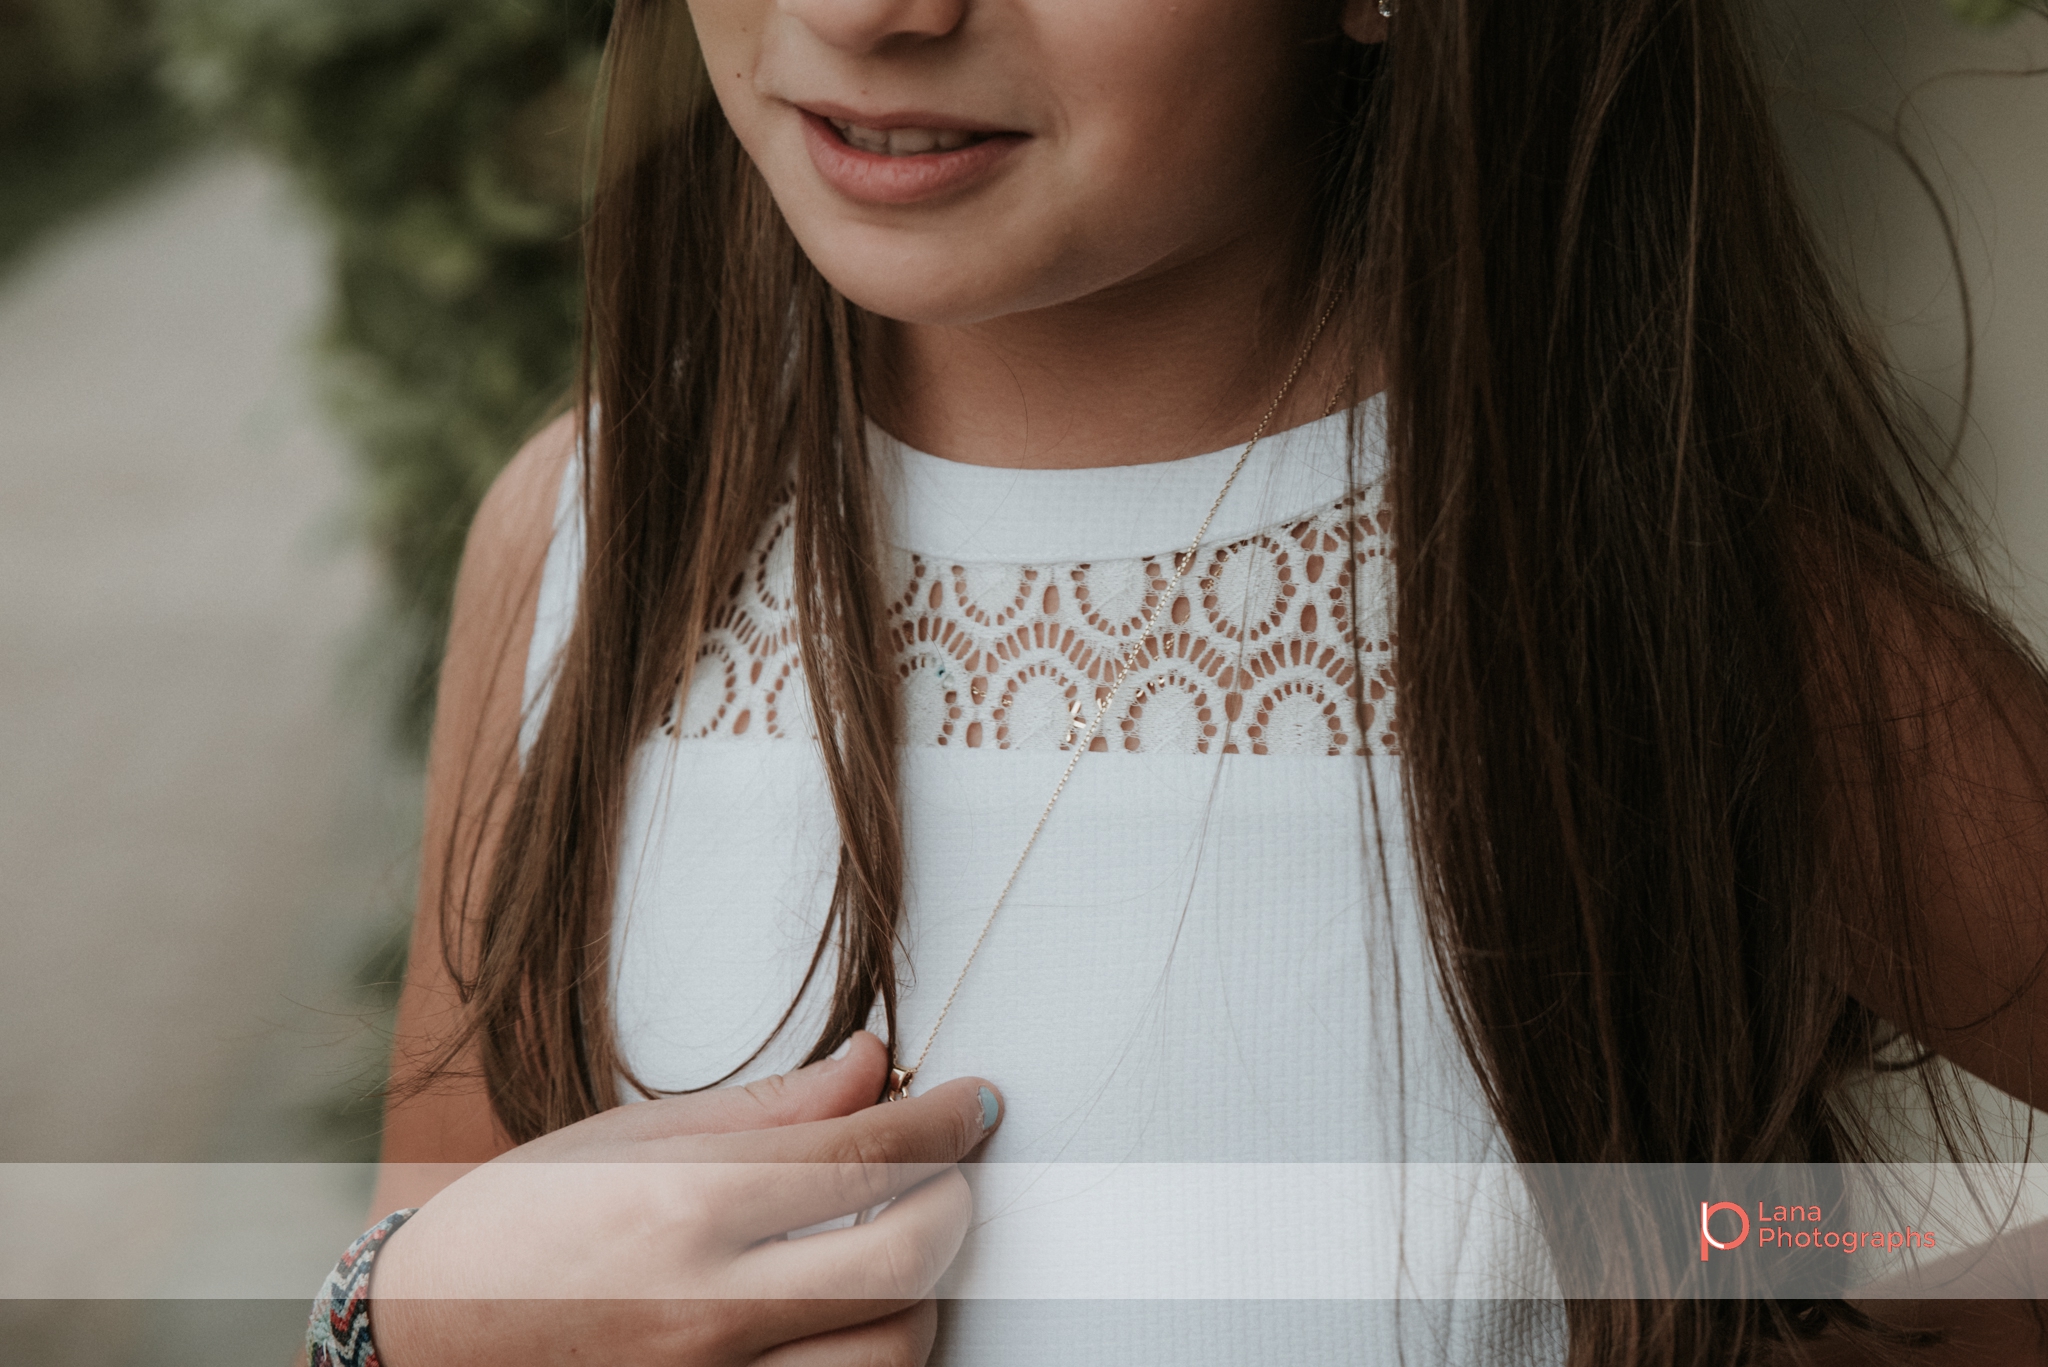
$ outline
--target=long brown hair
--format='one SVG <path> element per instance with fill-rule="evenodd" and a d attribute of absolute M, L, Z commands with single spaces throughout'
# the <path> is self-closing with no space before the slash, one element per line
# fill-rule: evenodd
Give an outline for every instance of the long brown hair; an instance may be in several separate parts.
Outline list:
<path fill-rule="evenodd" d="M 1889 1036 L 1845 988 L 1847 864 L 1859 920 L 1897 951 L 1886 970 L 1910 1031 L 1925 1015 L 1911 970 L 1913 931 L 1877 603 L 1901 602 L 1969 622 L 2042 681 L 2010 629 L 1947 563 L 1957 523 L 1876 345 L 1845 309 L 1801 217 L 1732 0 L 1432 0 L 1402 5 L 1384 50 L 1332 43 L 1330 136 L 1315 230 L 1319 296 L 1353 301 L 1335 326 L 1385 357 L 1396 557 L 1404 794 L 1432 939 L 1455 1022 L 1517 1160 L 1527 1164 L 1830 1161 L 1879 1156 L 1870 1129 L 1835 1098 Z M 522 1141 L 612 1106 L 624 1068 L 606 998 L 606 936 L 630 753 L 657 726 L 794 460 L 800 646 L 842 836 L 839 877 L 812 973 L 836 944 L 839 969 L 816 1059 L 882 1008 L 894 1032 L 896 920 L 904 882 L 895 711 L 877 580 L 880 538 L 862 425 L 861 320 L 806 260 L 710 95 L 678 3 L 620 0 L 608 55 L 608 104 L 588 249 L 589 299 L 582 409 L 598 423 L 583 485 L 588 553 L 575 624 L 476 921 L 461 921 L 462 879 L 451 879 L 446 938 L 500 1122 Z M 1860 1318 L 1840 1302 L 1570 1301 L 1573 1363 L 1741 1361 L 1761 1343 Z M 1871 796 L 1846 836 L 1838 790 L 1851 769 Z"/>

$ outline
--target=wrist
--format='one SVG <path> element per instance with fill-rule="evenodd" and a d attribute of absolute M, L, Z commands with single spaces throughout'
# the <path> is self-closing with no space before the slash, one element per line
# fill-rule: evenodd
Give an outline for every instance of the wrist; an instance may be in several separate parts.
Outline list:
<path fill-rule="evenodd" d="M 309 1367 L 383 1367 L 371 1320 L 371 1277 L 388 1240 L 415 1211 L 408 1209 L 392 1213 L 358 1238 L 329 1274 L 313 1304 L 306 1342 Z"/>
<path fill-rule="evenodd" d="M 421 1278 L 427 1272 L 418 1265 L 421 1238 L 410 1232 L 392 1231 L 377 1256 L 370 1289 L 377 1367 L 414 1367 L 422 1363 L 440 1364 L 451 1360 L 435 1340 L 436 1321 L 430 1312 L 435 1307 L 431 1295 L 421 1297 Z"/>

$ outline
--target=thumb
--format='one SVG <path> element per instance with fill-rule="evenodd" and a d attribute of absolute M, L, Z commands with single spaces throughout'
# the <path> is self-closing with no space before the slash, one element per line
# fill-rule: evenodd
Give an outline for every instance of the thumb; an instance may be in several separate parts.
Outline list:
<path fill-rule="evenodd" d="M 686 1096 L 659 1099 L 623 1108 L 631 1133 L 620 1137 L 651 1138 L 684 1134 L 730 1133 L 771 1128 L 846 1116 L 876 1103 L 886 1080 L 889 1053 L 878 1038 L 864 1030 L 855 1033 L 832 1058 L 741 1086 L 728 1086 Z"/>

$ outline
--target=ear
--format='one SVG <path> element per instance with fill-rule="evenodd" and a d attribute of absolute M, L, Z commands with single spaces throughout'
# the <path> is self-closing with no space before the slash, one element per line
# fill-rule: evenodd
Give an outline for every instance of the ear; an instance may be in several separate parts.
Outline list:
<path fill-rule="evenodd" d="M 1386 42 L 1388 35 L 1388 19 L 1381 13 L 1380 0 L 1344 0 L 1340 23 L 1345 35 L 1362 44 L 1376 44 Z"/>

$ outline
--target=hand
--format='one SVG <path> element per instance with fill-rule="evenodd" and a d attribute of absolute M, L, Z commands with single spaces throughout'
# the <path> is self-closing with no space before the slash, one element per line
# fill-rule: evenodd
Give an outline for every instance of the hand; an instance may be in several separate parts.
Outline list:
<path fill-rule="evenodd" d="M 879 1041 L 862 1032 L 843 1057 L 750 1085 L 620 1107 L 534 1141 L 470 1172 L 429 1200 L 381 1249 L 373 1274 L 373 1333 L 384 1367 L 465 1367 L 504 1363 L 684 1367 L 823 1367 L 831 1363 L 924 1362 L 936 1327 L 930 1292 L 959 1249 L 971 1214 L 971 1195 L 955 1164 L 980 1144 L 1001 1114 L 992 1086 L 961 1078 L 904 1101 L 878 1106 L 887 1060 Z M 873 1222 L 788 1240 L 783 1235 L 893 1200 Z"/>

